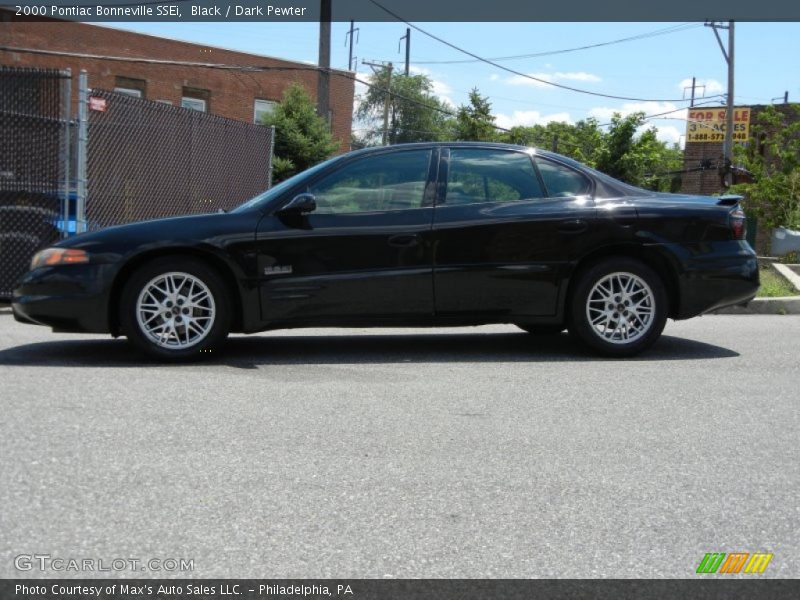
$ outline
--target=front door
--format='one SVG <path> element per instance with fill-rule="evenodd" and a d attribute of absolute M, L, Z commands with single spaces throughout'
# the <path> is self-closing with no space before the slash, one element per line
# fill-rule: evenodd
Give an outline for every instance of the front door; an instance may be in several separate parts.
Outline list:
<path fill-rule="evenodd" d="M 278 214 L 262 219 L 257 236 L 263 317 L 265 321 L 310 320 L 335 322 L 342 318 L 353 321 L 381 318 L 431 316 L 433 312 L 431 240 L 434 163 L 431 149 L 418 150 L 397 150 L 355 159 L 312 182 L 306 191 L 315 197 L 317 209 L 306 215 L 282 216 Z"/>

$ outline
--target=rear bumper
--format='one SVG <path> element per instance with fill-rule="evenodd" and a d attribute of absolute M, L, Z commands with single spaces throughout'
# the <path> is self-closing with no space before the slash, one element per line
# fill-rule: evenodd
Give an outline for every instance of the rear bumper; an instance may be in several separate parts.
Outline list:
<path fill-rule="evenodd" d="M 681 266 L 679 275 L 680 301 L 675 318 L 684 319 L 706 313 L 720 308 L 747 303 L 755 297 L 759 288 L 759 270 L 756 254 L 746 241 L 736 242 L 717 242 L 709 244 L 702 244 L 702 252 L 695 252 L 699 248 L 682 247 Z"/>
<path fill-rule="evenodd" d="M 55 331 L 93 333 L 106 333 L 110 331 L 108 313 L 108 286 L 105 281 L 109 280 L 111 265 L 103 264 L 91 265 L 70 265 L 54 267 L 45 267 L 29 272 L 20 279 L 13 293 L 12 302 L 12 309 L 15 319 L 20 322 L 48 326 Z"/>

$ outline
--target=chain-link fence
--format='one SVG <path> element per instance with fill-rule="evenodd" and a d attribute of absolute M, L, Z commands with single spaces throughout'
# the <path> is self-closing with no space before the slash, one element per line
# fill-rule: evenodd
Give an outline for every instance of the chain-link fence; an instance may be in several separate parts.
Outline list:
<path fill-rule="evenodd" d="M 31 69 L 0 66 L 0 299 L 8 299 L 16 280 L 27 270 L 32 256 L 37 250 L 54 242 L 63 234 L 69 183 L 69 119 L 70 79 L 68 73 L 55 70 Z"/>
<path fill-rule="evenodd" d="M 202 213 L 232 208 L 269 187 L 271 164 L 271 129 L 113 92 L 91 90 L 88 139 L 86 223 L 89 230 L 118 224 L 177 215 Z"/>

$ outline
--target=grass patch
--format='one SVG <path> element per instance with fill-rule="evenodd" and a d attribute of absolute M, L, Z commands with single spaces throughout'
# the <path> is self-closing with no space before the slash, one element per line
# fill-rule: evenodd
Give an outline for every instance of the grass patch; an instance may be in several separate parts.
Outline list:
<path fill-rule="evenodd" d="M 794 296 L 799 294 L 789 282 L 770 268 L 761 268 L 760 273 L 760 277 L 761 285 L 757 295 L 759 297 L 771 297 Z"/>

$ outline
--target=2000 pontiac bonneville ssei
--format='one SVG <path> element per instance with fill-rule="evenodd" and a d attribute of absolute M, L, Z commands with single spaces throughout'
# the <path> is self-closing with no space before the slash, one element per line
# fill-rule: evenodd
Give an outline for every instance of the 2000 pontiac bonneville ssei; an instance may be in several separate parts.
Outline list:
<path fill-rule="evenodd" d="M 559 155 L 517 146 L 474 143 L 427 143 L 364 150 L 331 159 L 280 184 L 229 213 L 180 217 L 114 227 L 70 238 L 38 253 L 14 292 L 13 311 L 17 320 L 51 326 L 55 331 L 124 334 L 136 347 L 160 359 L 186 359 L 219 346 L 229 333 L 312 326 L 443 326 L 512 323 L 533 334 L 568 331 L 595 351 L 612 356 L 630 356 L 651 346 L 660 336 L 667 318 L 683 319 L 752 299 L 759 285 L 756 255 L 745 240 L 746 221 L 737 197 L 703 197 L 656 193 L 632 187 Z"/>

